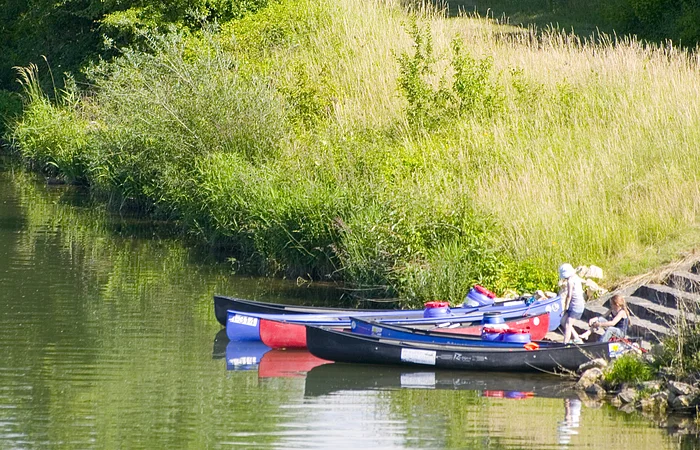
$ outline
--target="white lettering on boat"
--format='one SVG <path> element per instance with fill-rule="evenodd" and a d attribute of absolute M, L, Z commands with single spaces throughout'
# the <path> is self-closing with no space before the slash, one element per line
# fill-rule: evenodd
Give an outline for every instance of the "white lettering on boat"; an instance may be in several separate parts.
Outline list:
<path fill-rule="evenodd" d="M 488 360 L 488 357 L 484 355 L 464 355 L 460 353 L 454 353 L 451 359 L 455 361 L 464 362 L 483 362 Z"/>
<path fill-rule="evenodd" d="M 401 361 L 411 362 L 420 364 L 435 365 L 436 357 L 436 351 L 429 350 L 411 349 L 407 349 L 405 348 L 401 350 L 401 355 L 400 357 Z"/>
<path fill-rule="evenodd" d="M 254 317 L 244 316 L 239 315 L 235 315 L 230 318 L 229 319 L 230 322 L 240 324 L 242 325 L 254 327 L 258 325 L 258 319 Z"/>
<path fill-rule="evenodd" d="M 249 356 L 250 357 L 245 357 L 233 358 L 229 360 L 229 364 L 233 366 L 244 366 L 257 364 L 257 357 Z"/>

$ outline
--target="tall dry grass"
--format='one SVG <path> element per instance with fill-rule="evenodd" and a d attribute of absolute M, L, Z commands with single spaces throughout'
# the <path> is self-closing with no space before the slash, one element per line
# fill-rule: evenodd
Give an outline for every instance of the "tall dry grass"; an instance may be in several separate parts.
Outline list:
<path fill-rule="evenodd" d="M 448 72 L 449 42 L 458 35 L 473 55 L 493 58 L 494 74 L 506 92 L 507 112 L 498 120 L 483 122 L 467 118 L 450 130 L 450 135 L 403 146 L 420 145 L 426 176 L 415 183 L 453 201 L 466 195 L 503 225 L 502 242 L 519 258 L 546 261 L 554 267 L 558 261 L 598 262 L 620 275 L 654 265 L 679 249 L 674 243 L 684 236 L 683 246 L 696 237 L 700 198 L 698 178 L 700 171 L 700 73 L 697 55 L 670 47 L 645 46 L 631 39 L 593 38 L 586 40 L 552 30 L 541 33 L 509 27 L 496 27 L 484 20 L 467 17 L 447 19 L 437 11 L 422 16 L 431 28 L 437 61 L 433 83 Z M 396 95 L 397 68 L 389 56 L 406 50 L 410 44 L 403 29 L 406 19 L 392 2 L 375 3 L 343 2 L 343 34 L 354 37 L 356 64 L 338 61 L 339 85 L 349 87 L 348 99 L 338 109 L 339 122 L 371 123 L 374 127 L 402 121 L 402 99 Z M 526 86 L 524 93 L 514 89 L 515 81 Z"/>

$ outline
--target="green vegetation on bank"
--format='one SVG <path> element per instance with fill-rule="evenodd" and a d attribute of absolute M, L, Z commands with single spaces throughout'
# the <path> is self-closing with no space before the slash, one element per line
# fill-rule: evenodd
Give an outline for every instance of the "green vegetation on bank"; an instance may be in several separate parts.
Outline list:
<path fill-rule="evenodd" d="M 141 32 L 141 44 L 112 61 L 95 64 L 87 74 L 93 88 L 85 95 L 69 80 L 54 101 L 41 92 L 34 68 L 23 69 L 26 110 L 9 135 L 16 149 L 42 172 L 86 184 L 115 204 L 136 203 L 160 216 L 179 221 L 185 229 L 214 244 L 227 246 L 242 268 L 260 273 L 344 280 L 368 296 L 393 295 L 411 302 L 437 298 L 460 302 L 471 284 L 478 282 L 497 290 L 553 287 L 559 262 L 594 263 L 609 268 L 614 277 L 651 268 L 697 242 L 699 160 L 693 150 L 700 142 L 700 83 L 696 56 L 671 48 L 644 47 L 635 41 L 585 43 L 572 35 L 495 26 L 487 20 L 445 17 L 428 12 L 413 17 L 392 1 L 378 3 L 283 0 L 231 21 L 196 32 Z"/>
<path fill-rule="evenodd" d="M 653 379 L 653 372 L 652 367 L 636 354 L 628 353 L 615 360 L 611 367 L 606 370 L 604 374 L 604 379 L 607 384 L 611 386 L 619 386 L 625 383 L 639 383 Z"/>

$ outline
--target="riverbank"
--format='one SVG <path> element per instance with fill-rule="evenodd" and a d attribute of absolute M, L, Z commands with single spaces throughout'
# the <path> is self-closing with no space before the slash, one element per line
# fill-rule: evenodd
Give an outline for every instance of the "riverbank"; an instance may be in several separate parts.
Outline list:
<path fill-rule="evenodd" d="M 679 432 L 690 434 L 700 434 L 700 372 L 691 373 L 683 377 L 674 376 L 672 368 L 663 367 L 652 373 L 652 368 L 658 365 L 658 359 L 652 354 L 638 355 L 628 354 L 608 364 L 606 360 L 598 359 L 580 367 L 578 372 L 579 376 L 574 387 L 587 401 L 608 403 L 627 413 L 640 412 L 661 425 L 672 422 Z"/>
<path fill-rule="evenodd" d="M 86 95 L 69 82 L 59 98 L 51 102 L 39 88 L 33 70 L 24 71 L 27 109 L 11 133 L 18 152 L 47 175 L 89 185 L 95 194 L 117 205 L 137 205 L 153 216 L 174 222 L 203 241 L 228 248 L 235 267 L 242 272 L 321 280 L 343 280 L 364 297 L 399 297 L 406 306 L 437 298 L 460 304 L 469 287 L 478 282 L 496 291 L 550 289 L 556 284 L 556 268 L 562 261 L 605 266 L 614 281 L 662 264 L 697 243 L 699 162 L 691 150 L 700 144 L 700 80 L 695 55 L 671 48 L 644 47 L 635 41 L 587 41 L 556 31 L 541 33 L 465 17 L 449 18 L 428 10 L 413 17 L 396 2 L 370 3 L 285 0 L 201 34 L 150 35 L 148 51 L 130 50 L 114 62 L 101 64 L 91 74 L 92 91 Z"/>
<path fill-rule="evenodd" d="M 621 285 L 616 293 L 624 296 L 631 318 L 628 336 L 639 344 L 638 350 L 608 362 L 599 359 L 579 367 L 575 389 L 592 400 L 607 402 L 627 413 L 638 411 L 661 425 L 668 424 L 671 416 L 679 432 L 698 434 L 700 430 L 700 350 L 700 299 L 698 295 L 700 260 L 696 254 L 689 254 L 683 259 L 627 281 Z M 605 299 L 587 304 L 584 319 L 601 315 L 606 309 Z M 599 339 L 600 335 L 593 332 L 592 339 Z M 587 328 L 587 324 L 583 322 L 578 326 Z"/>

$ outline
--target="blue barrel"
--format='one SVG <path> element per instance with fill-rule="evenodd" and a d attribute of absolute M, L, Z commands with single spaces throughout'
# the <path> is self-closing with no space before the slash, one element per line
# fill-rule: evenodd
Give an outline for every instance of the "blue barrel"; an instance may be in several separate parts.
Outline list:
<path fill-rule="evenodd" d="M 476 307 L 490 305 L 494 303 L 493 299 L 482 293 L 473 288 L 472 288 L 467 295 L 465 300 L 464 307 Z"/>
<path fill-rule="evenodd" d="M 527 343 L 531 342 L 531 337 L 530 333 L 514 332 L 507 332 L 503 334 L 503 341 L 507 342 L 518 343 Z"/>
<path fill-rule="evenodd" d="M 428 318 L 448 316 L 451 312 L 448 302 L 443 302 L 435 301 L 425 303 L 424 317 Z"/>
<path fill-rule="evenodd" d="M 482 327 L 481 340 L 492 341 L 502 341 L 504 333 L 503 333 L 496 329 L 487 327 Z"/>
<path fill-rule="evenodd" d="M 500 312 L 487 312 L 483 314 L 483 315 L 481 323 L 482 325 L 493 324 L 501 324 L 505 323 L 505 322 Z"/>

